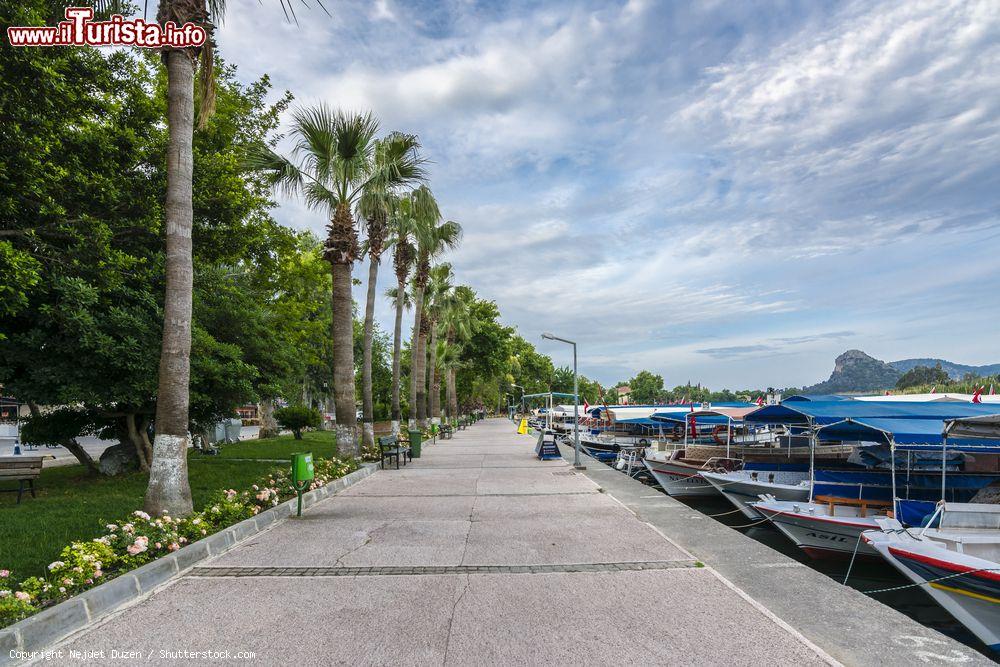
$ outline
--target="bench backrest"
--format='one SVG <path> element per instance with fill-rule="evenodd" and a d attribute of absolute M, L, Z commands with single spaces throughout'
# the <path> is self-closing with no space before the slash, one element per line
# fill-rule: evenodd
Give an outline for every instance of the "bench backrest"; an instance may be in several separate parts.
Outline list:
<path fill-rule="evenodd" d="M 381 449 L 392 448 L 397 445 L 397 441 L 396 436 L 380 436 L 378 440 L 379 446 Z"/>
<path fill-rule="evenodd" d="M 44 457 L 13 456 L 11 457 L 0 457 L 0 479 L 6 478 L 11 479 L 33 479 L 38 477 L 41 473 Z"/>

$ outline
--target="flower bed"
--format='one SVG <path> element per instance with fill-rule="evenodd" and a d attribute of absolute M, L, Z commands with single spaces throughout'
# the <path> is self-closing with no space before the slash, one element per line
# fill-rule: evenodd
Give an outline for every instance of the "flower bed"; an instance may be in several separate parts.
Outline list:
<path fill-rule="evenodd" d="M 198 512 L 183 518 L 174 518 L 167 515 L 153 517 L 139 510 L 116 522 L 107 524 L 105 534 L 90 541 L 74 542 L 62 550 L 59 559 L 49 564 L 45 577 L 30 577 L 18 582 L 9 570 L 0 569 L 0 627 L 10 625 L 40 610 L 179 549 L 190 542 L 196 541 L 295 497 L 290 468 L 276 468 L 247 490 L 222 489 Z M 315 478 L 306 491 L 321 487 L 358 469 L 360 464 L 356 460 L 316 459 L 314 463 Z"/>

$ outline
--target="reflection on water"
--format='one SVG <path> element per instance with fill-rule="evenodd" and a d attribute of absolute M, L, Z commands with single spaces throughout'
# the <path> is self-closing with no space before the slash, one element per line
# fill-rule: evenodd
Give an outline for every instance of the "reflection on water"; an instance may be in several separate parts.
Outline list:
<path fill-rule="evenodd" d="M 921 623 L 976 649 L 995 660 L 996 656 L 983 644 L 919 588 L 913 587 L 905 590 L 877 594 L 872 597 Z M 757 526 L 736 529 L 748 536 L 795 560 L 803 563 L 841 583 L 847 571 L 848 561 L 826 560 L 814 560 L 810 558 L 772 526 L 766 523 Z M 847 585 L 862 592 L 912 583 L 886 563 L 860 560 L 855 562 Z M 725 513 L 733 509 L 732 505 L 722 497 L 693 497 L 681 499 L 685 504 L 707 515 Z M 740 513 L 729 513 L 714 519 L 731 526 L 746 525 L 750 521 Z"/>

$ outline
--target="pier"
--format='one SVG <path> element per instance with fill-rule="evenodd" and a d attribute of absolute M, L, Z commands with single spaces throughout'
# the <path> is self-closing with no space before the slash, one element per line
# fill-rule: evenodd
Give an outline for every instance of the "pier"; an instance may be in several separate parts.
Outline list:
<path fill-rule="evenodd" d="M 137 651 L 153 662 L 177 662 L 161 651 L 211 651 L 246 652 L 259 664 L 345 663 L 360 664 L 845 664 L 993 664 L 981 654 L 728 528 L 594 460 L 585 457 L 586 471 L 571 467 L 572 450 L 563 449 L 564 460 L 540 461 L 534 456 L 534 437 L 516 434 L 511 421 L 492 418 L 424 448 L 423 456 L 401 469 L 385 469 L 307 509 L 300 519 L 287 518 L 218 557 L 196 565 L 130 608 L 99 622 L 60 645 L 64 651 Z"/>

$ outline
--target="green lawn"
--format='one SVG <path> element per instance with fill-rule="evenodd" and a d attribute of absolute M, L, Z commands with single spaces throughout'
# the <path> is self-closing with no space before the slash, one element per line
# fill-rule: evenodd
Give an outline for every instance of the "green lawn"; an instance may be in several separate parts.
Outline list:
<path fill-rule="evenodd" d="M 147 484 L 147 474 L 136 473 L 116 478 L 89 478 L 81 465 L 43 469 L 40 479 L 36 480 L 37 498 L 25 497 L 20 505 L 16 505 L 16 494 L 0 493 L 0 569 L 11 569 L 18 578 L 41 574 L 46 565 L 56 559 L 62 548 L 74 540 L 90 539 L 103 534 L 105 523 L 123 518 L 136 509 L 141 508 Z M 189 474 L 195 508 L 200 508 L 213 491 L 225 488 L 243 489 L 251 485 L 277 464 L 263 461 L 232 461 L 219 457 L 203 457 L 193 453 L 189 458 Z M 296 447 L 281 442 L 292 438 L 278 438 L 273 445 L 283 451 L 295 451 Z"/>
<path fill-rule="evenodd" d="M 215 459 L 278 459 L 290 462 L 290 454 L 297 452 L 312 452 L 315 457 L 329 458 L 336 455 L 336 440 L 334 431 L 311 431 L 303 434 L 303 440 L 297 441 L 291 436 L 281 436 L 274 438 L 249 440 L 238 443 L 222 446 L 219 456 L 211 457 L 196 455 L 200 460 Z"/>

